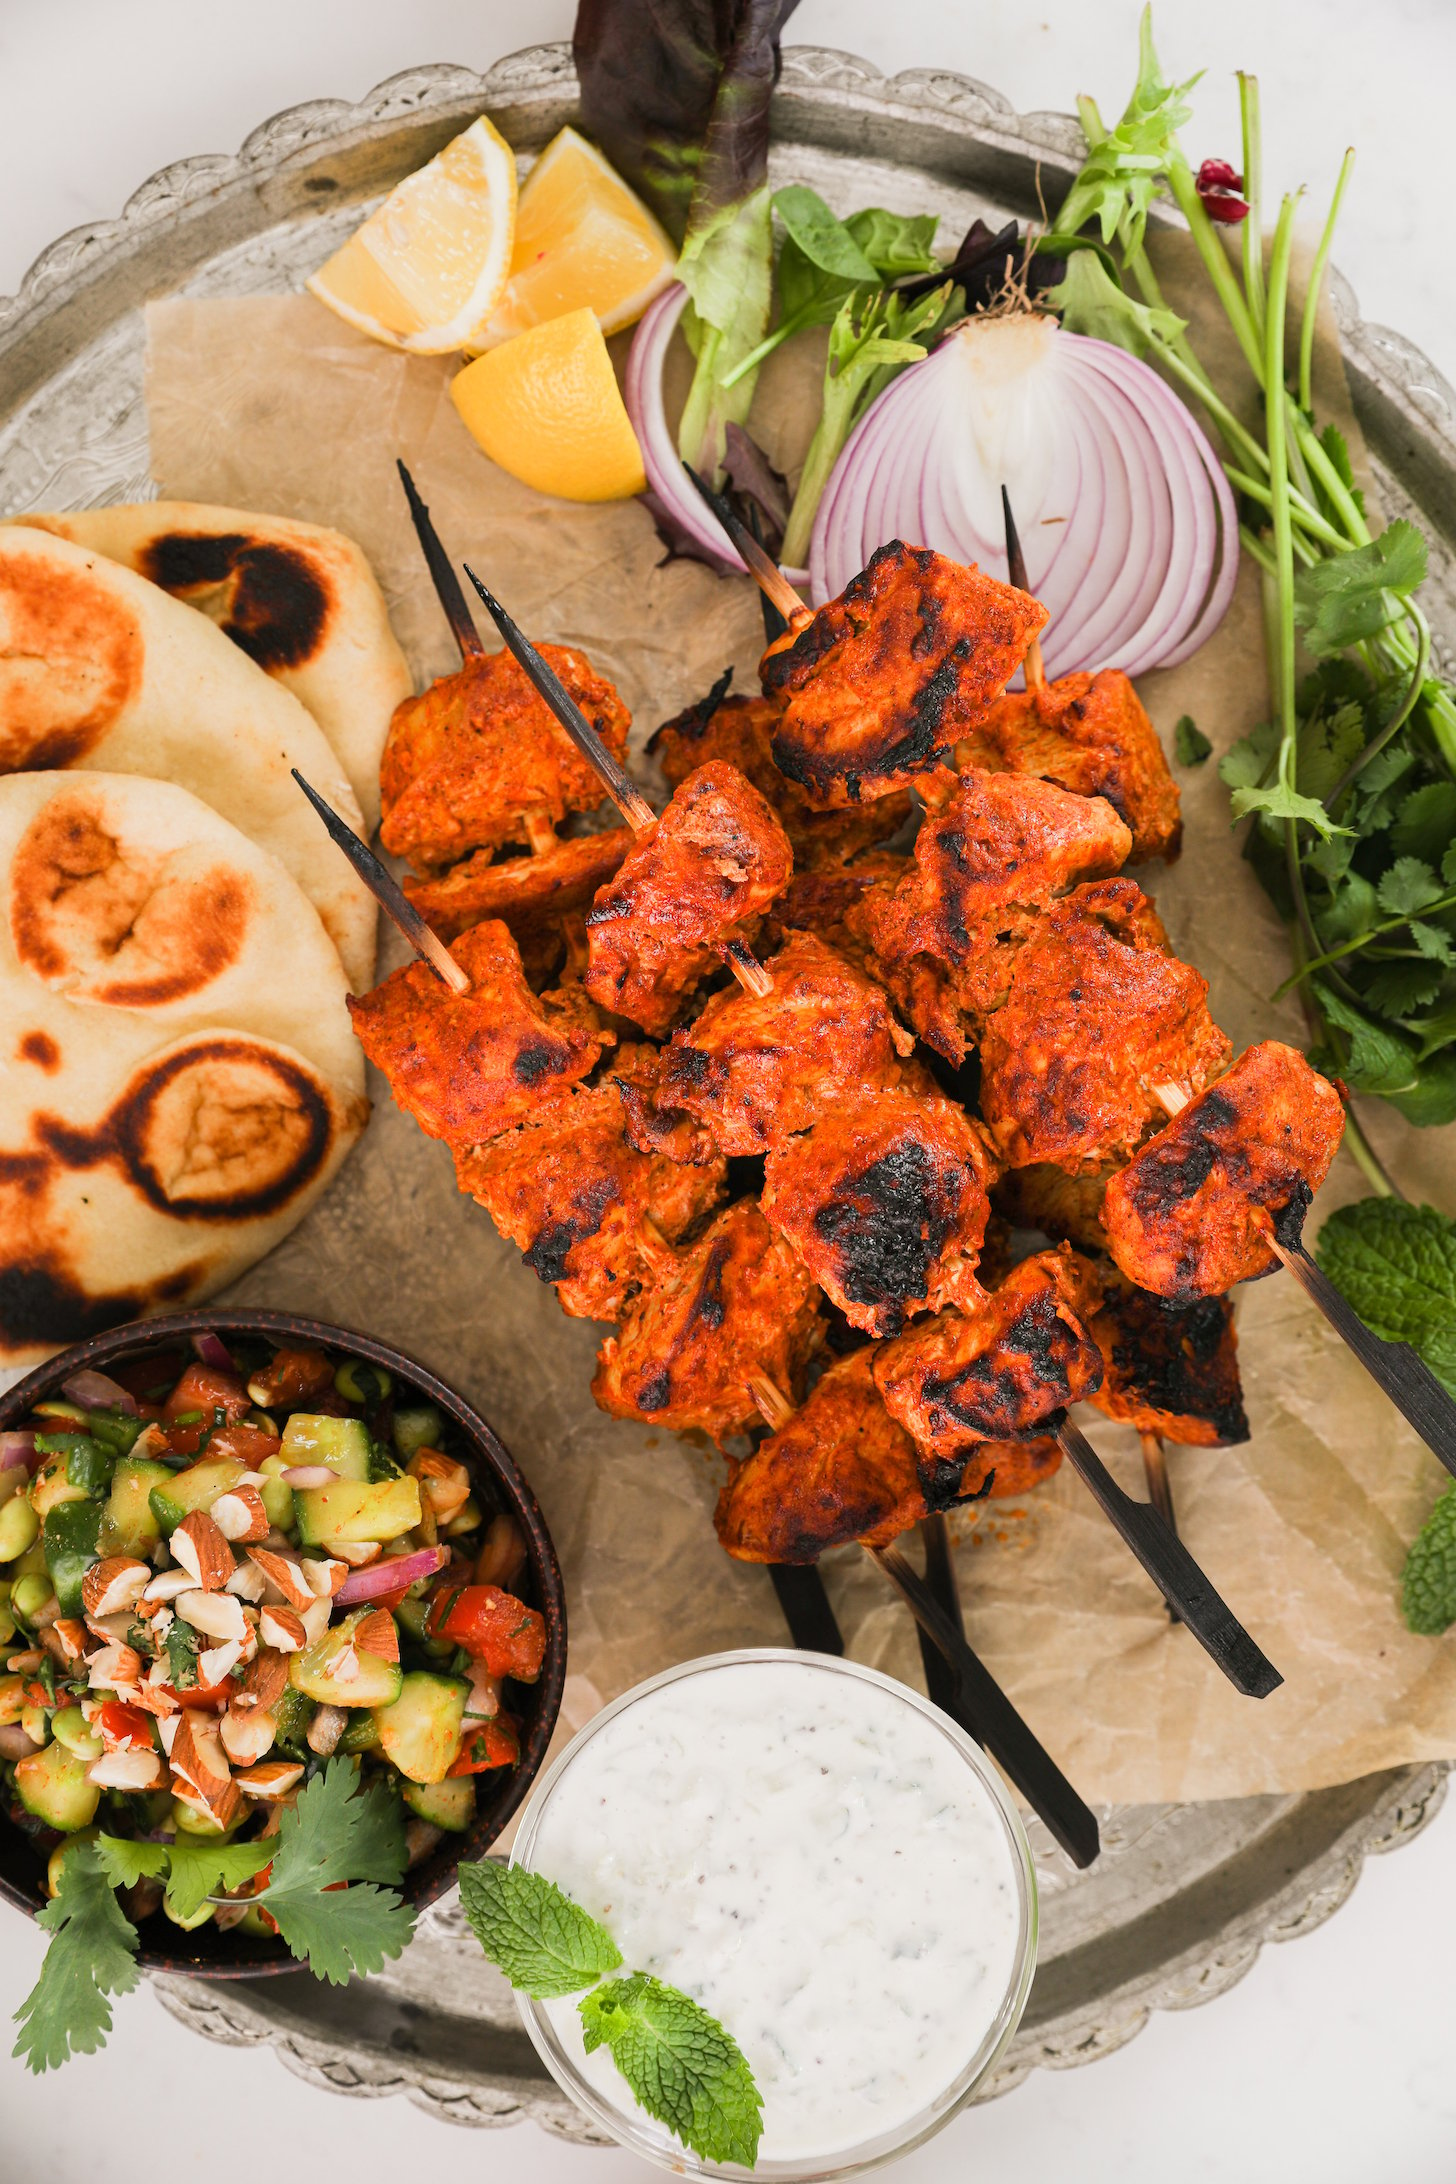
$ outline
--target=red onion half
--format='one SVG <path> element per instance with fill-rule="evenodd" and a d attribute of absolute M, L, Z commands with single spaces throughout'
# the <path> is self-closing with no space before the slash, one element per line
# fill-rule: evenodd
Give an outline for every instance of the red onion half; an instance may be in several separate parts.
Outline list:
<path fill-rule="evenodd" d="M 656 299 L 639 322 L 630 351 L 624 379 L 624 399 L 642 454 L 649 490 L 675 522 L 724 570 L 747 574 L 747 569 L 720 523 L 704 503 L 685 472 L 674 433 L 667 421 L 663 390 L 664 364 L 687 299 L 687 289 L 674 282 Z M 784 573 L 791 584 L 806 584 L 808 571 L 785 567 Z"/>
<path fill-rule="evenodd" d="M 84 1369 L 74 1374 L 64 1382 L 62 1392 L 68 1400 L 87 1410 L 115 1409 L 132 1418 L 140 1414 L 138 1405 L 133 1396 L 116 1382 L 98 1371 Z"/>
<path fill-rule="evenodd" d="M 379 1561 L 352 1572 L 344 1581 L 334 1598 L 337 1605 L 349 1606 L 381 1596 L 433 1575 L 450 1560 L 450 1550 L 438 1545 Z"/>
<path fill-rule="evenodd" d="M 34 1431 L 18 1430 L 0 1433 L 0 1472 L 21 1467 L 31 1469 L 36 1467 L 39 1461 L 36 1446 L 36 1435 Z"/>
<path fill-rule="evenodd" d="M 810 544 L 812 598 L 819 604 L 841 592 L 877 549 L 895 537 L 998 571 L 1005 557 L 1000 488 L 1009 493 L 1025 555 L 1029 588 L 1051 613 L 1041 647 L 1051 675 L 1107 667 L 1134 674 L 1187 658 L 1219 624 L 1231 598 L 1239 560 L 1234 499 L 1211 447 L 1189 411 L 1150 367 L 1121 348 L 1064 330 L 1051 318 L 1028 315 L 969 319 L 922 362 L 901 373 L 855 428 L 823 495 Z"/>

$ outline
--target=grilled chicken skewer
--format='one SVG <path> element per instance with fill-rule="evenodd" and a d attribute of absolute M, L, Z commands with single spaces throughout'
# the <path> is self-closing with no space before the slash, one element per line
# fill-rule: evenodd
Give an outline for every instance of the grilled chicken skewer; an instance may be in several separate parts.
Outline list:
<path fill-rule="evenodd" d="M 351 863 L 379 905 L 418 954 L 453 994 L 469 992 L 470 977 L 451 956 L 447 947 L 410 902 L 387 869 L 366 844 L 295 768 L 291 775 L 318 814 L 332 839 Z"/>

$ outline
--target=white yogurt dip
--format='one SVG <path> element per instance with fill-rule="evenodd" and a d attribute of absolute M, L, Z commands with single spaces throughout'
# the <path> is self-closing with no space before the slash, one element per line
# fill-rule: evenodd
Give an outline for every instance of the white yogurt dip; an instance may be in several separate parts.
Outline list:
<path fill-rule="evenodd" d="M 1031 1912 L 1018 1824 L 975 1747 L 913 1692 L 850 1664 L 783 1652 L 722 1657 L 646 1687 L 590 1727 L 538 1793 L 518 1840 L 516 1858 L 552 1879 L 609 1928 L 629 1970 L 644 1970 L 688 1992 L 725 2025 L 743 2049 L 764 2099 L 759 2165 L 827 2160 L 903 2132 L 908 2143 L 953 2096 L 986 2042 L 1015 2019 L 1029 1972 Z M 646 2123 L 605 2047 L 585 2055 L 574 1998 L 527 2006 L 552 2026 L 565 2058 L 612 2109 Z"/>

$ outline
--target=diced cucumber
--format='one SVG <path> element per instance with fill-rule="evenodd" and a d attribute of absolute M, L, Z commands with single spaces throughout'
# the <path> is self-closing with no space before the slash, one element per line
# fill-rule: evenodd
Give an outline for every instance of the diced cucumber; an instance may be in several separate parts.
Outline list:
<path fill-rule="evenodd" d="M 376 1748 L 380 1742 L 377 1724 L 371 1711 L 360 1710 L 353 1713 L 346 1727 L 342 1732 L 336 1749 L 338 1753 L 349 1756 Z"/>
<path fill-rule="evenodd" d="M 266 1457 L 258 1468 L 264 1481 L 259 1490 L 270 1525 L 281 1531 L 286 1530 L 293 1522 L 293 1490 L 280 1475 L 288 1467 L 281 1454 Z"/>
<path fill-rule="evenodd" d="M 366 1608 L 346 1617 L 307 1648 L 291 1657 L 289 1673 L 291 1687 L 317 1702 L 349 1708 L 386 1706 L 400 1695 L 402 1676 L 398 1664 L 352 1647 L 359 1627 L 371 1610 Z M 358 1672 L 345 1681 L 335 1674 L 338 1661 L 347 1649 L 352 1649 Z"/>
<path fill-rule="evenodd" d="M 284 1690 L 274 1710 L 275 1722 L 275 1748 L 292 1756 L 306 1761 L 310 1755 L 306 1740 L 308 1726 L 315 1711 L 315 1702 L 290 1683 Z"/>
<path fill-rule="evenodd" d="M 154 1486 L 149 1495 L 149 1505 L 163 1536 L 168 1537 L 189 1513 L 209 1510 L 217 1499 L 236 1485 L 246 1467 L 241 1459 L 221 1457 L 201 1461 L 180 1472 L 168 1475 L 166 1486 Z"/>
<path fill-rule="evenodd" d="M 65 1503 L 88 1498 L 86 1488 L 69 1478 L 69 1453 L 62 1450 L 47 1457 L 35 1474 L 30 1491 L 31 1506 L 42 1522 L 51 1509 Z"/>
<path fill-rule="evenodd" d="M 225 1827 L 215 1820 L 212 1815 L 197 1808 L 181 1799 L 173 1799 L 171 1805 L 171 1822 L 178 1833 L 216 1840 L 226 1839 L 235 1832 L 235 1827 Z"/>
<path fill-rule="evenodd" d="M 169 1497 L 173 1476 L 166 1466 L 144 1458 L 122 1457 L 116 1464 L 102 1529 L 101 1542 L 104 1553 L 143 1557 L 160 1536 L 160 1526 L 148 1500 L 152 1490 L 159 1487 Z"/>
<path fill-rule="evenodd" d="M 422 1519 L 419 1486 L 413 1477 L 405 1476 L 370 1484 L 343 1480 L 328 1486 L 299 1489 L 295 1494 L 295 1516 L 298 1538 L 302 1544 L 325 1544 L 333 1539 L 345 1542 L 383 1542 L 418 1525 Z"/>
<path fill-rule="evenodd" d="M 175 1906 L 173 1897 L 169 1889 L 163 1896 L 162 1909 L 167 1918 L 184 1931 L 192 1931 L 212 1920 L 215 1914 L 214 1906 L 206 1901 L 196 1907 L 189 1916 L 181 1916 Z"/>
<path fill-rule="evenodd" d="M 467 1830 L 473 1822 L 476 1806 L 476 1787 L 474 1779 L 467 1776 L 428 1784 L 409 1781 L 402 1784 L 403 1801 L 418 1817 L 439 1828 L 459 1832 Z"/>
<path fill-rule="evenodd" d="M 403 1678 L 399 1696 L 390 1704 L 380 1706 L 376 1712 L 383 1752 L 401 1774 L 417 1784 L 440 1784 L 458 1755 L 462 1744 L 464 1710 L 469 1687 L 464 1681 L 415 1670 Z"/>
<path fill-rule="evenodd" d="M 70 1834 L 92 1823 L 100 1800 L 100 1790 L 87 1780 L 85 1763 L 56 1741 L 19 1761 L 15 1768 L 15 1788 L 26 1811 L 61 1832 Z"/>
<path fill-rule="evenodd" d="M 282 1441 L 281 1455 L 285 1466 L 325 1465 L 343 1479 L 366 1483 L 370 1476 L 370 1436 L 363 1420 L 329 1415 L 298 1412 L 288 1418 Z"/>

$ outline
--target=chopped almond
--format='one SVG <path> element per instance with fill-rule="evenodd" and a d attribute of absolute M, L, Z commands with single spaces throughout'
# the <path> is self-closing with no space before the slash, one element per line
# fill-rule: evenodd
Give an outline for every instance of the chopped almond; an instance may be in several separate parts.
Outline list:
<path fill-rule="evenodd" d="M 141 1748 L 118 1748 L 104 1754 L 87 1766 L 87 1781 L 98 1787 L 137 1792 L 147 1791 L 161 1787 L 166 1779 L 166 1768 L 162 1756 L 151 1747 Z"/>
<path fill-rule="evenodd" d="M 303 1560 L 300 1566 L 315 1597 L 330 1597 L 340 1589 L 348 1575 L 348 1566 L 343 1562 L 328 1556 Z"/>
<path fill-rule="evenodd" d="M 42 1633 L 42 1646 L 62 1665 L 69 1666 L 79 1660 L 84 1653 L 87 1634 L 86 1626 L 76 1618 L 60 1618 Z"/>
<path fill-rule="evenodd" d="M 346 1563 L 350 1569 L 365 1567 L 378 1559 L 382 1552 L 382 1545 L 377 1542 L 352 1542 L 330 1541 L 327 1546 L 330 1556 Z"/>
<path fill-rule="evenodd" d="M 283 1798 L 301 1781 L 304 1771 L 302 1763 L 271 1761 L 238 1774 L 234 1779 L 237 1788 L 249 1798 L 271 1802 Z"/>
<path fill-rule="evenodd" d="M 367 1615 L 356 1628 L 355 1643 L 360 1652 L 371 1654 L 390 1662 L 398 1662 L 400 1655 L 398 1632 L 392 1615 L 386 1609 L 376 1609 Z"/>
<path fill-rule="evenodd" d="M 331 1755 L 335 1750 L 349 1718 L 347 1710 L 325 1703 L 317 1707 L 307 1730 L 306 1740 L 311 1750 L 323 1758 Z"/>
<path fill-rule="evenodd" d="M 163 1681 L 170 1672 L 168 1663 L 163 1659 L 156 1663 L 148 1678 L 137 1686 L 128 1696 L 128 1702 L 137 1705 L 158 1719 L 160 1729 L 164 1732 L 170 1724 L 169 1719 L 177 1713 L 180 1702 L 170 1690 L 162 1688 Z M 156 1682 L 151 1681 L 152 1676 L 159 1678 Z"/>
<path fill-rule="evenodd" d="M 300 1612 L 307 1642 L 312 1644 L 322 1637 L 329 1627 L 333 1603 L 329 1596 L 313 1598 Z"/>
<path fill-rule="evenodd" d="M 150 1578 L 144 1589 L 141 1601 L 155 1606 L 169 1602 L 182 1592 L 196 1587 L 197 1580 L 189 1569 L 179 1567 L 166 1569 Z"/>
<path fill-rule="evenodd" d="M 241 1798 L 232 1781 L 231 1771 L 215 1721 L 194 1708 L 182 1712 L 170 1752 L 173 1774 L 203 1802 L 213 1817 L 223 1826 L 228 1826 L 240 1808 Z"/>
<path fill-rule="evenodd" d="M 87 1615 L 99 1617 L 131 1610 L 136 1606 L 153 1573 L 145 1562 L 124 1556 L 109 1556 L 95 1563 L 85 1573 L 82 1580 L 82 1605 Z"/>
<path fill-rule="evenodd" d="M 233 1705 L 222 1717 L 220 1725 L 221 1742 L 230 1760 L 238 1767 L 249 1767 L 262 1760 L 273 1744 L 276 1732 L 276 1720 L 273 1713 L 261 1707 L 242 1710 Z"/>
<path fill-rule="evenodd" d="M 242 1650 L 240 1641 L 232 1640 L 198 1653 L 197 1670 L 199 1682 L 204 1688 L 211 1690 L 223 1683 L 240 1661 Z"/>
<path fill-rule="evenodd" d="M 255 1486 L 240 1484 L 236 1488 L 220 1496 L 212 1506 L 211 1516 L 224 1538 L 233 1543 L 243 1543 L 265 1540 L 271 1527 L 260 1493 Z"/>
<path fill-rule="evenodd" d="M 271 1548 L 250 1545 L 246 1550 L 249 1559 L 289 1605 L 301 1612 L 307 1608 L 317 1595 L 304 1573 L 304 1567 L 296 1557 L 280 1553 Z"/>
<path fill-rule="evenodd" d="M 225 1588 L 227 1592 L 255 1605 L 263 1601 L 268 1590 L 268 1582 L 263 1573 L 255 1564 L 247 1561 L 240 1563 Z"/>
<path fill-rule="evenodd" d="M 140 1657 L 130 1646 L 119 1644 L 104 1648 L 90 1656 L 87 1664 L 89 1683 L 92 1689 L 117 1689 L 137 1684 L 140 1678 L 142 1665 Z"/>
<path fill-rule="evenodd" d="M 429 1447 L 421 1447 L 410 1460 L 407 1470 L 419 1482 L 423 1496 L 431 1506 L 437 1525 L 444 1525 L 459 1513 L 470 1494 L 470 1474 L 464 1465 Z"/>
<path fill-rule="evenodd" d="M 257 1654 L 232 1703 L 236 1707 L 272 1711 L 277 1705 L 288 1682 L 288 1660 L 283 1652 L 266 1645 Z M 287 1613 L 291 1611 L 277 1610 L 269 1613 Z"/>
<path fill-rule="evenodd" d="M 260 1611 L 259 1634 L 264 1645 L 284 1654 L 301 1650 L 306 1642 L 304 1624 L 293 1608 L 281 1604 L 276 1606 L 265 1605 Z"/>
<path fill-rule="evenodd" d="M 204 1593 L 221 1590 L 233 1574 L 236 1564 L 231 1547 L 213 1519 L 205 1511 L 195 1510 L 185 1517 L 171 1535 L 170 1546 L 174 1559 L 192 1574 L 197 1585 Z"/>
<path fill-rule="evenodd" d="M 180 1595 L 175 1602 L 176 1613 L 201 1633 L 222 1642 L 241 1641 L 247 1629 L 241 1601 L 235 1596 L 225 1591 L 211 1593 L 195 1590 Z"/>

